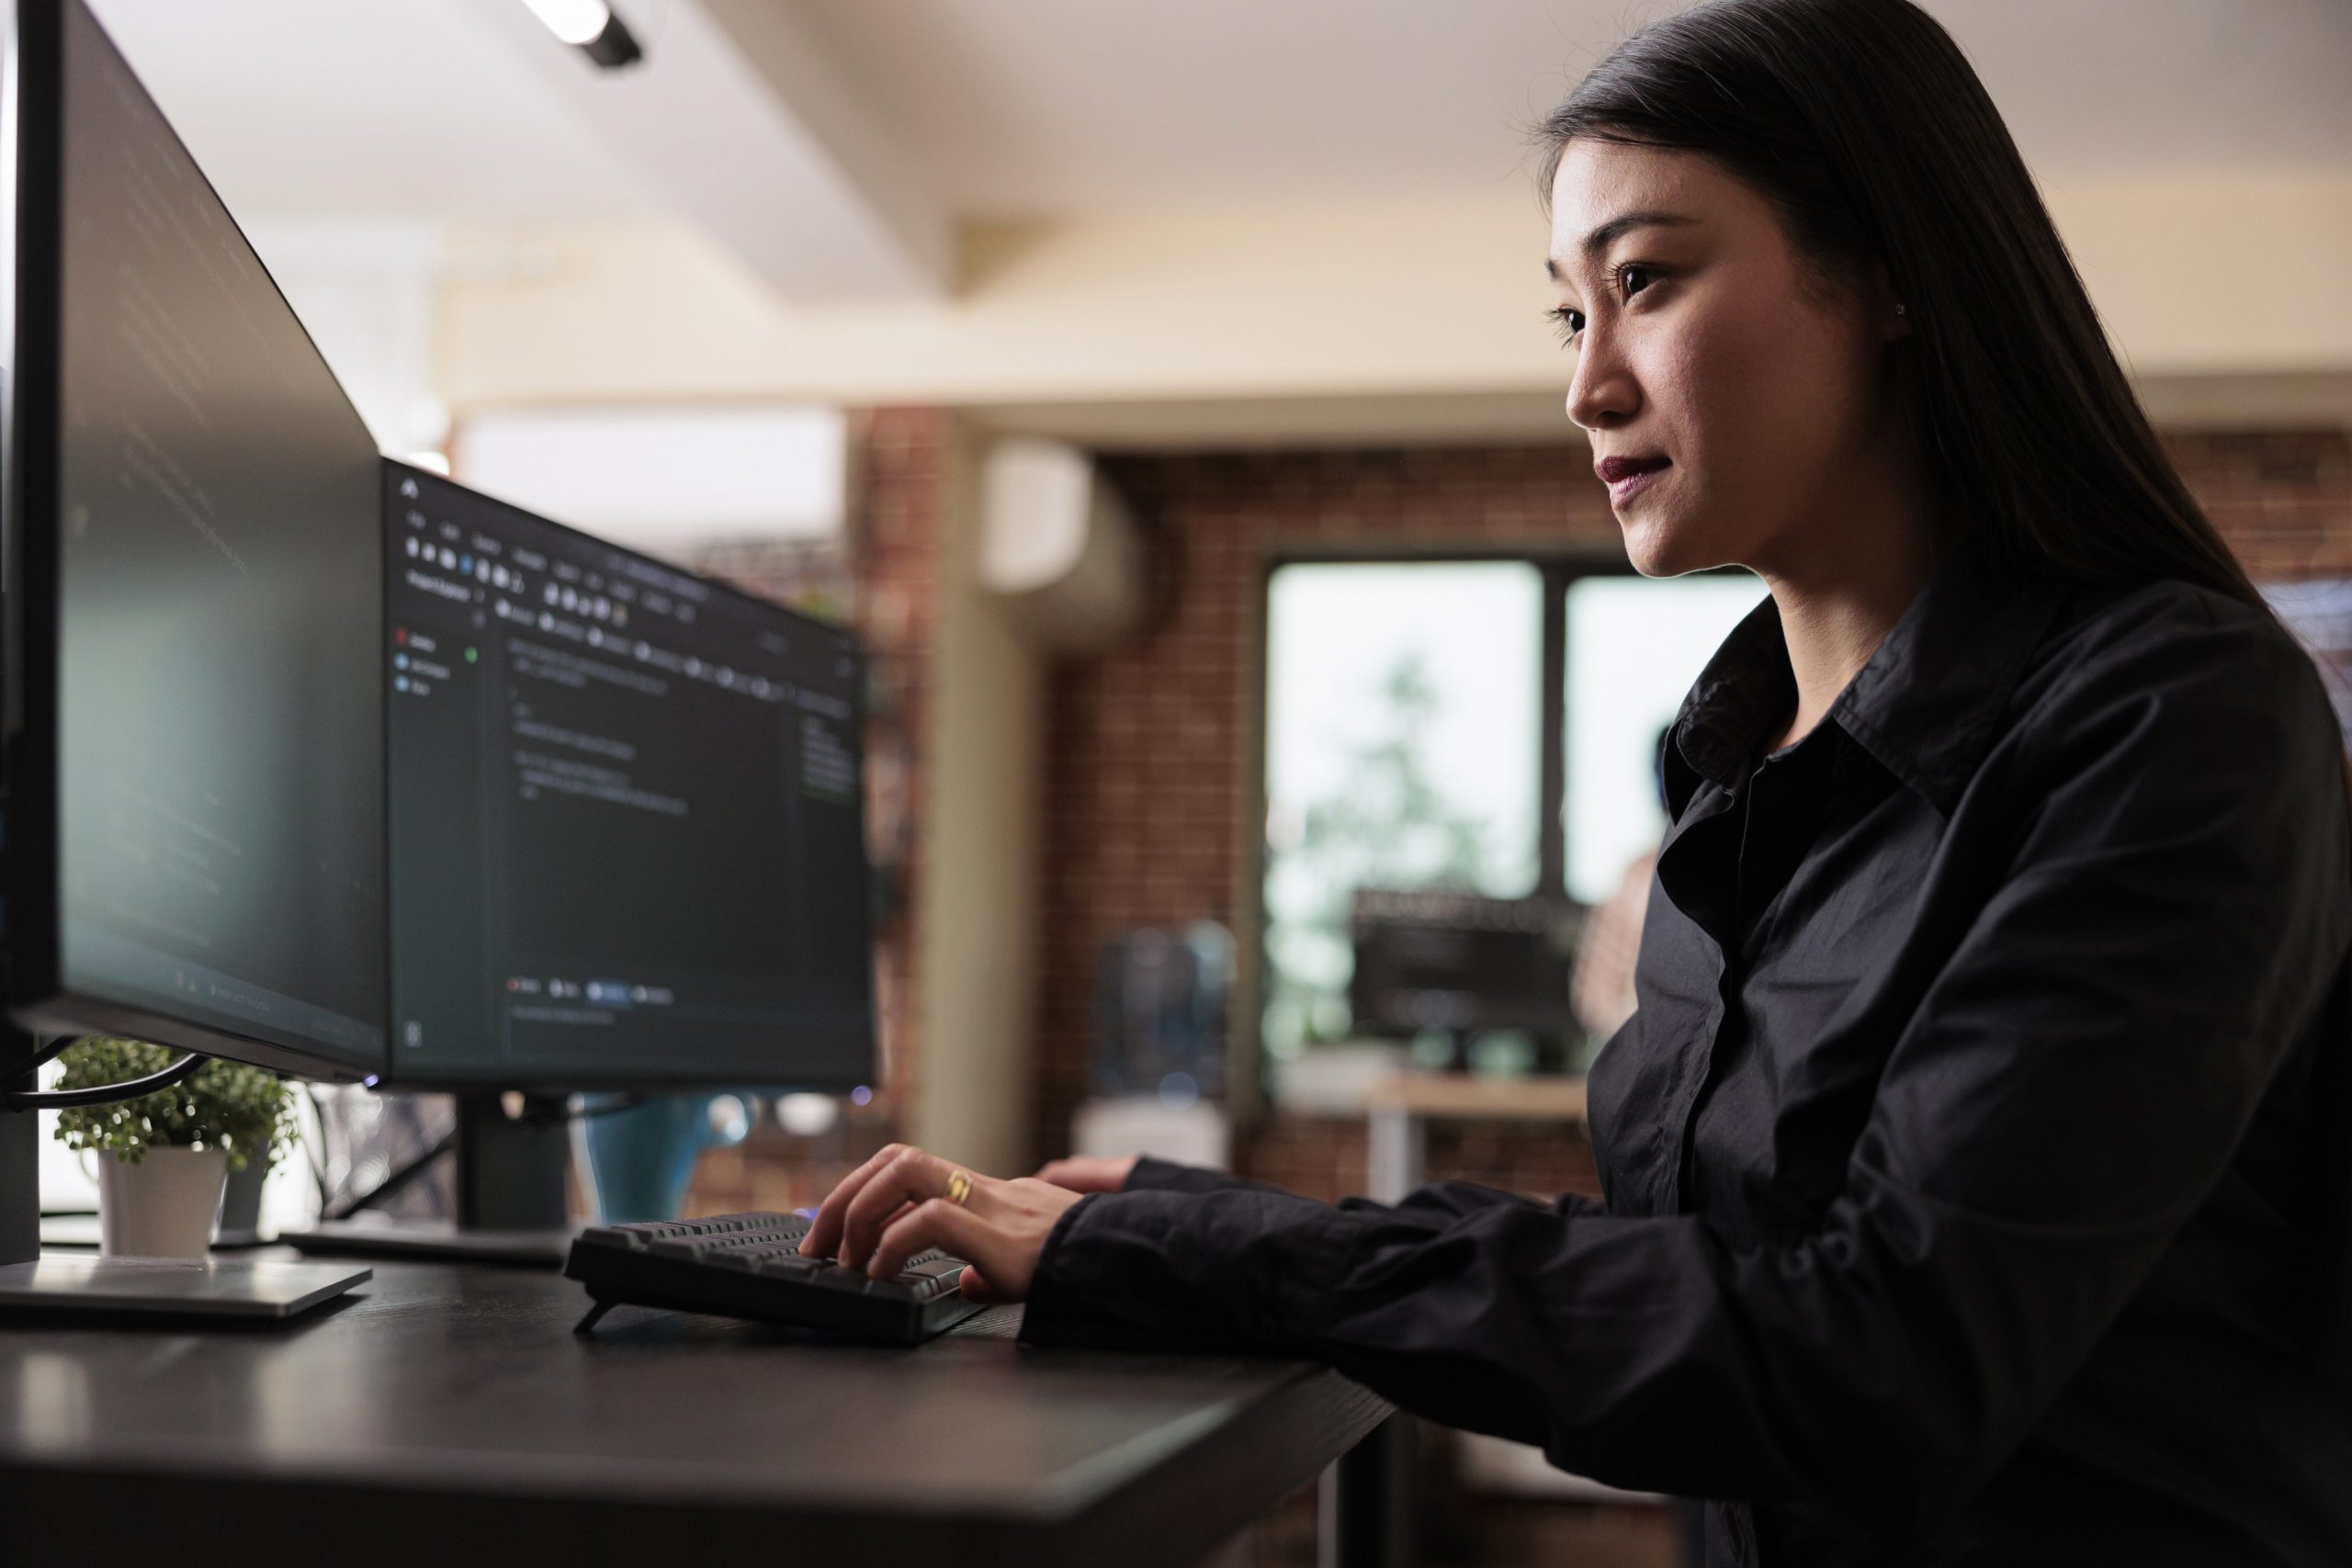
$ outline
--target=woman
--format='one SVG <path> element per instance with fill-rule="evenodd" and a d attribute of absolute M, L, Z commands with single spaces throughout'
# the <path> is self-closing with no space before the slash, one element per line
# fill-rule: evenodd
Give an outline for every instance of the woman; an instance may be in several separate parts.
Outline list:
<path fill-rule="evenodd" d="M 827 1198 L 807 1246 L 881 1272 L 934 1243 L 976 1263 L 967 1287 L 1029 1303 L 1023 1334 L 1037 1344 L 1244 1348 L 1322 1359 L 1417 1414 L 1539 1444 L 1562 1467 L 1623 1484 L 1712 1498 L 1711 1563 L 2352 1563 L 2352 836 L 2345 759 L 2316 671 L 2255 593 L 2162 456 L 1997 114 L 1950 38 L 1904 0 L 1731 0 L 1663 20 L 1616 50 L 1547 121 L 1555 314 L 1574 358 L 1566 412 L 1589 434 L 1634 565 L 1653 576 L 1741 562 L 1772 591 L 1716 653 L 1679 711 L 1665 759 L 1672 818 L 1638 954 L 1637 1010 L 1600 1055 L 1589 1089 L 1606 1205 L 1436 1183 L 1395 1206 L 1322 1202 L 1152 1161 L 1048 1167 L 1049 1179 L 972 1180 L 921 1150 L 886 1150 Z"/>

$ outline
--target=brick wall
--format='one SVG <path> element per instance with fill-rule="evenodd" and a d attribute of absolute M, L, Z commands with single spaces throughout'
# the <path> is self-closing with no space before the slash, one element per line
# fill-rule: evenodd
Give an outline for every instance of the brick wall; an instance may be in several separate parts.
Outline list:
<path fill-rule="evenodd" d="M 2352 574 L 2352 434 L 2339 431 L 2254 434 L 2167 433 L 2165 441 L 2181 474 L 2216 526 L 2256 581 Z"/>

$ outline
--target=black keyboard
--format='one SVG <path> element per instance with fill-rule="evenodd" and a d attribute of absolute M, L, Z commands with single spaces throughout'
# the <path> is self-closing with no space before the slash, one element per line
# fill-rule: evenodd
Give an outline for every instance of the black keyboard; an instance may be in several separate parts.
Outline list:
<path fill-rule="evenodd" d="M 877 1280 L 824 1258 L 803 1258 L 797 1248 L 810 1222 L 793 1213 L 755 1213 L 670 1223 L 619 1224 L 586 1229 L 571 1246 L 563 1272 L 584 1285 L 594 1304 L 575 1331 L 588 1333 L 608 1309 L 622 1303 L 766 1321 L 894 1344 L 918 1344 L 985 1308 L 959 1292 L 963 1260 L 932 1250 L 911 1258 L 897 1276 Z"/>

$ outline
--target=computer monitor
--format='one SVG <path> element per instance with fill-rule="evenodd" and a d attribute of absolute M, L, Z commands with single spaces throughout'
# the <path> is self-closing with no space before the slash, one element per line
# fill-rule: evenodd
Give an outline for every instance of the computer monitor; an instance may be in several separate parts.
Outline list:
<path fill-rule="evenodd" d="M 386 462 L 388 621 L 382 670 L 389 698 L 392 1041 L 385 1082 L 395 1087 L 564 1090 L 746 1084 L 844 1092 L 874 1077 L 874 1029 L 861 755 L 863 659 L 852 633 L 678 570 L 420 469 Z"/>
<path fill-rule="evenodd" d="M 27 0 L 17 8 L 17 228 L 7 491 L 6 924 L 9 1013 L 32 1030 L 118 1032 L 307 1075 L 358 1078 L 381 1068 L 387 1011 L 379 478 L 375 443 L 251 246 L 125 61 L 79 0 Z"/>
<path fill-rule="evenodd" d="M 554 1098 L 574 1090 L 741 1086 L 843 1092 L 874 1080 L 875 1038 L 861 751 L 863 660 L 854 635 L 580 533 L 424 470 L 384 464 L 387 607 L 382 676 L 389 700 L 392 1029 L 386 1086 L 458 1090 L 456 1226 L 332 1221 L 289 1238 L 306 1249 L 416 1251 L 560 1262 L 568 1148 Z M 493 1096 L 514 1089 L 548 1096 L 547 1114 L 516 1120 Z"/>
<path fill-rule="evenodd" d="M 1570 960 L 1579 922 L 1576 907 L 1548 897 L 1502 900 L 1448 891 L 1357 889 L 1351 900 L 1350 927 L 1354 951 L 1349 1005 L 1359 1030 L 1402 1038 L 1440 1032 L 1453 1040 L 1455 1066 L 1466 1065 L 1467 1040 L 1476 1032 L 1508 1030 L 1531 1036 L 1539 1064 L 1556 1070 L 1574 1026 L 1569 1002 Z"/>
<path fill-rule="evenodd" d="M 13 182 L 5 468 L 5 897 L 6 1037 L 0 1040 L 0 1258 L 15 1303 L 136 1286 L 137 1273 L 67 1266 L 74 1282 L 52 1291 L 37 1253 L 37 1151 L 28 1068 L 40 1056 L 29 1033 L 116 1032 L 312 1077 L 362 1078 L 382 1066 L 387 1002 L 379 483 L 374 442 L 237 225 L 119 51 L 79 0 L 21 0 L 8 18 L 6 118 Z M 177 1310 L 239 1310 L 238 1291 L 192 1282 Z"/>

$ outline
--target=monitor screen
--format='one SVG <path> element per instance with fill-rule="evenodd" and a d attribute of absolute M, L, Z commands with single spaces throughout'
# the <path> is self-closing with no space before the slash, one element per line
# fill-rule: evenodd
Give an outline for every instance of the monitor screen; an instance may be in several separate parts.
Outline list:
<path fill-rule="evenodd" d="M 390 699 L 394 1083 L 545 1089 L 715 1084 L 843 1089 L 872 1081 L 874 1047 L 861 754 L 861 657 L 851 634 L 661 565 L 420 470 L 386 463 L 389 605 L 383 673 Z"/>
<path fill-rule="evenodd" d="M 1350 927 L 1356 956 L 1350 982 L 1350 1007 L 1359 1028 L 1408 1038 L 1422 1030 L 1514 1029 L 1561 1038 L 1574 1028 L 1569 1000 L 1570 963 L 1577 920 L 1571 907 L 1544 897 L 1504 900 L 1437 889 L 1403 890 L 1357 888 L 1351 901 Z"/>
<path fill-rule="evenodd" d="M 11 853 L 41 862 L 33 908 L 11 902 L 12 943 L 26 920 L 48 961 L 18 968 L 16 1003 L 51 1024 L 110 1029 L 290 1067 L 358 1077 L 380 1065 L 387 1019 L 379 471 L 374 440 L 205 176 L 92 16 L 75 0 L 21 7 L 17 330 L 12 635 L 22 690 L 11 710 L 40 776 L 12 779 Z"/>

